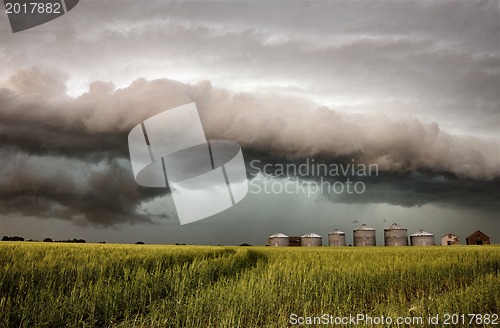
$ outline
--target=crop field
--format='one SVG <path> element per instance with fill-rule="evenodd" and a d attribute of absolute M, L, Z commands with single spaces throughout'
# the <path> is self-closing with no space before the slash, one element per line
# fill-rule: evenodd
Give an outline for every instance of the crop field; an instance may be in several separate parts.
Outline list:
<path fill-rule="evenodd" d="M 326 314 L 341 317 L 360 313 L 372 316 L 400 317 L 419 316 L 426 318 L 422 325 L 410 324 L 398 326 L 435 326 L 427 322 L 427 317 L 450 314 L 498 314 L 500 307 L 500 247 L 496 246 L 331 248 L 327 247 L 305 248 L 170 246 L 141 245 L 77 244 L 2 242 L 0 248 L 0 327 L 289 327 L 292 313 L 301 318 L 320 316 Z M 480 322 L 450 325 L 451 326 L 492 326 Z M 381 325 L 397 327 L 395 323 Z"/>

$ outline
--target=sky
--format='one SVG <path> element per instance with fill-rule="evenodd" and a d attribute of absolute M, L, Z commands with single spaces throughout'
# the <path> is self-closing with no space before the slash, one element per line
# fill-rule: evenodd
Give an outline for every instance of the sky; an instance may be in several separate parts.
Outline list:
<path fill-rule="evenodd" d="M 160 244 L 188 243 L 216 245 L 265 244 L 268 236 L 276 232 L 299 236 L 311 232 L 322 235 L 326 245 L 328 231 L 339 229 L 347 232 L 347 242 L 352 244 L 352 230 L 364 222 L 377 230 L 377 244 L 383 245 L 383 229 L 395 222 L 408 229 L 408 235 L 423 228 L 439 237 L 450 232 L 460 236 L 464 244 L 467 236 L 478 228 L 490 236 L 493 243 L 500 243 L 500 7 L 499 1 L 151 1 L 108 1 L 82 0 L 74 9 L 57 19 L 25 31 L 12 33 L 6 13 L 0 11 L 0 235 L 16 235 L 35 240 L 83 238 L 90 242 L 132 243 L 138 241 Z M 233 140 L 241 146 L 249 181 L 249 194 L 234 207 L 200 221 L 181 226 L 170 188 L 147 188 L 136 184 L 130 160 L 127 137 L 132 128 L 153 115 L 195 101 L 207 139 Z M 370 176 L 325 174 L 296 176 L 279 173 L 280 165 L 376 165 L 378 171 Z M 348 179 L 363 187 L 363 192 L 313 190 L 318 184 L 345 186 Z"/>

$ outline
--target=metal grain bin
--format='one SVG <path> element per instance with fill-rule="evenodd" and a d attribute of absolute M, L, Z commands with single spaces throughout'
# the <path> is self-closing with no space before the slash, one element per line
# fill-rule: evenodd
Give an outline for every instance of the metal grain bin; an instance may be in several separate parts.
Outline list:
<path fill-rule="evenodd" d="M 369 227 L 362 223 L 361 227 L 359 227 L 353 230 L 354 244 L 354 246 L 376 246 L 376 233 L 375 229 Z"/>
<path fill-rule="evenodd" d="M 270 236 L 269 237 L 268 242 L 269 246 L 289 246 L 289 237 L 286 235 L 282 233 L 276 233 Z"/>
<path fill-rule="evenodd" d="M 384 240 L 385 246 L 408 246 L 408 244 L 407 229 L 402 227 L 401 227 L 395 223 L 394 223 L 389 227 L 385 229 L 384 230 Z"/>
<path fill-rule="evenodd" d="M 306 234 L 301 237 L 301 246 L 322 246 L 322 237 L 314 233 L 309 233 L 307 234 Z"/>
<path fill-rule="evenodd" d="M 328 240 L 329 246 L 346 246 L 346 243 L 345 232 L 335 229 L 335 230 L 329 233 L 328 236 Z"/>
<path fill-rule="evenodd" d="M 424 230 L 419 230 L 419 231 L 411 235 L 410 236 L 410 241 L 412 246 L 435 246 L 434 235 L 428 232 L 422 231 Z"/>

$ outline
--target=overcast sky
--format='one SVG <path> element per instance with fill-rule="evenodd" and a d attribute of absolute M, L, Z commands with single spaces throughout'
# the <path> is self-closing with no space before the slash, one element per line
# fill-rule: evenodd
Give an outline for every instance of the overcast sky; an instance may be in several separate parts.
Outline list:
<path fill-rule="evenodd" d="M 325 237 L 334 227 L 348 232 L 348 242 L 352 242 L 352 229 L 365 222 L 378 230 L 378 244 L 383 244 L 383 229 L 395 221 L 408 229 L 409 234 L 421 229 L 434 233 L 437 239 L 450 231 L 463 238 L 479 228 L 500 244 L 500 6 L 498 1 L 307 1 L 104 1 L 82 0 L 72 11 L 57 19 L 24 32 L 12 33 L 6 13 L 0 14 L 0 234 L 37 239 L 83 238 L 89 241 L 216 244 L 265 243 L 267 236 L 278 231 L 295 236 L 313 231 Z M 208 139 L 231 139 L 241 144 L 252 187 L 287 183 L 287 177 L 263 176 L 250 168 L 252 159 L 264 164 L 300 164 L 312 159 L 329 164 L 358 163 L 379 165 L 379 177 L 358 178 L 366 187 L 364 194 L 330 193 L 251 193 L 234 207 L 201 221 L 181 227 L 169 189 L 139 187 L 133 178 L 126 137 L 133 127 L 156 113 L 195 101 Z M 318 182 L 318 176 L 299 180 L 305 183 Z"/>

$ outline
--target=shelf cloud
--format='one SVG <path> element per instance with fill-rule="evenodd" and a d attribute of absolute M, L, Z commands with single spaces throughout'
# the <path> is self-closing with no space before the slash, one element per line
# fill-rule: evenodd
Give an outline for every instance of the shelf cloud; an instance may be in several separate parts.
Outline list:
<path fill-rule="evenodd" d="M 312 157 L 327 163 L 351 158 L 355 163 L 377 164 L 380 171 L 388 177 L 418 173 L 468 181 L 474 187 L 458 189 L 461 193 L 472 193 L 481 184 L 486 191 L 497 185 L 500 177 L 499 140 L 494 138 L 451 134 L 441 129 L 437 123 L 424 123 L 415 118 L 397 119 L 371 113 L 352 114 L 335 111 L 302 98 L 269 93 L 237 93 L 221 88 L 214 87 L 206 80 L 192 85 L 167 79 L 149 80 L 139 78 L 125 88 L 115 88 L 113 84 L 98 81 L 91 83 L 88 91 L 77 98 L 65 94 L 66 73 L 56 71 L 47 71 L 34 67 L 16 72 L 0 90 L 0 148 L 3 170 L 8 173 L 0 179 L 1 190 L 0 201 L 10 212 L 51 217 L 68 218 L 84 224 L 110 225 L 126 222 L 150 222 L 147 213 L 141 212 L 141 202 L 166 194 L 167 190 L 141 188 L 135 184 L 128 159 L 127 136 L 131 128 L 143 120 L 163 110 L 194 101 L 198 106 L 208 138 L 234 140 L 243 146 L 248 160 L 259 157 L 264 163 L 293 161 L 298 162 Z M 380 178 L 372 192 L 353 202 L 385 202 L 412 206 L 436 200 L 431 191 L 421 198 L 404 197 L 401 193 L 376 192 L 387 187 L 409 186 L 413 183 L 395 183 L 393 178 Z M 440 184 L 441 193 L 450 191 L 449 185 L 458 184 L 448 181 Z M 422 182 L 407 190 L 410 195 L 418 190 L 422 191 Z M 340 200 L 348 203 L 354 201 L 347 196 Z M 427 179 L 424 189 L 432 188 Z"/>
<path fill-rule="evenodd" d="M 170 189 L 144 188 L 135 183 L 130 164 L 127 142 L 128 131 L 145 119 L 171 108 L 195 101 L 208 139 L 229 139 L 241 144 L 250 179 L 257 178 L 249 163 L 257 158 L 262 164 L 301 163 L 313 158 L 319 163 L 346 163 L 377 164 L 379 176 L 360 178 L 368 187 L 363 195 L 322 195 L 318 201 L 298 197 L 292 201 L 282 195 L 247 197 L 251 205 L 242 204 L 233 213 L 240 224 L 265 199 L 269 212 L 261 215 L 263 222 L 271 215 L 278 229 L 298 213 L 291 208 L 297 203 L 323 219 L 333 206 L 345 212 L 346 222 L 362 221 L 368 207 L 384 207 L 380 213 L 404 213 L 402 219 L 417 218 L 423 222 L 431 216 L 420 207 L 451 220 L 459 215 L 466 224 L 494 226 L 499 209 L 500 153 L 500 26 L 498 1 L 294 1 L 178 1 L 83 1 L 69 13 L 51 22 L 13 34 L 6 17 L 0 19 L 0 217 L 56 218 L 91 228 L 176 222 L 173 202 L 158 210 L 158 203 L 170 199 Z M 301 177 L 305 181 L 317 181 L 316 177 Z M 277 173 L 268 179 L 283 179 Z M 230 235 L 245 225 L 232 229 Z"/>

